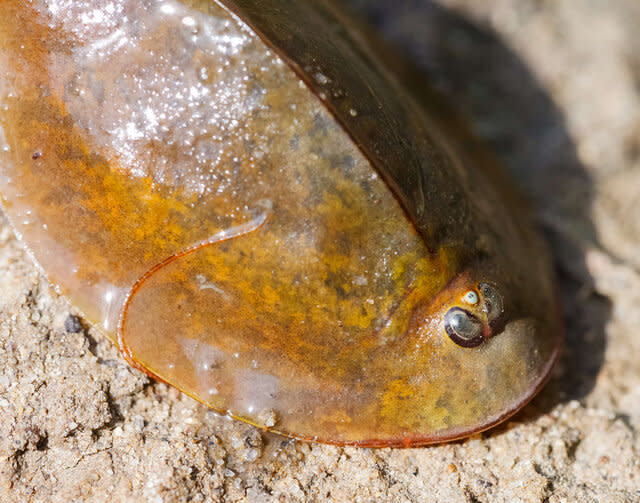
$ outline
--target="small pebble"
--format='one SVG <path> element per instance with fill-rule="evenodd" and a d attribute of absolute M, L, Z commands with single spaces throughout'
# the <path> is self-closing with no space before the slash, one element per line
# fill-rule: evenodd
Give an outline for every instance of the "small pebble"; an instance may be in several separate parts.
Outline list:
<path fill-rule="evenodd" d="M 70 314 L 66 319 L 64 323 L 64 328 L 67 333 L 78 333 L 82 332 L 83 328 L 80 318 L 74 315 Z"/>

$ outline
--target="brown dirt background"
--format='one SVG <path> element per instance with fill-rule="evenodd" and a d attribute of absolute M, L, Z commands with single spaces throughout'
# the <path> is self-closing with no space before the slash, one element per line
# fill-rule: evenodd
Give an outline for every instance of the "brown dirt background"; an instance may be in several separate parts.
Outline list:
<path fill-rule="evenodd" d="M 465 441 L 434 447 L 404 450 L 341 448 L 290 441 L 217 416 L 183 395 L 128 368 L 108 339 L 76 317 L 72 307 L 51 289 L 24 252 L 4 220 L 0 220 L 0 502 L 119 501 L 271 501 L 598 502 L 640 502 L 640 4 L 635 0 L 495 0 L 487 3 L 470 0 L 348 0 L 358 15 L 366 17 L 397 49 L 417 63 L 498 154 L 534 207 L 537 222 L 547 237 L 554 254 L 567 327 L 565 354 L 548 387 L 526 408 L 507 424 Z"/>

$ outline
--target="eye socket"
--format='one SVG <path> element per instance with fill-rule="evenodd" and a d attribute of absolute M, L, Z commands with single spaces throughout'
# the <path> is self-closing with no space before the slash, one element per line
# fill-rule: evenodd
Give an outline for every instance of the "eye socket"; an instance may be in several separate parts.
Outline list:
<path fill-rule="evenodd" d="M 463 309 L 455 307 L 448 310 L 444 317 L 445 330 L 451 339 L 457 344 L 463 347 L 475 347 L 481 344 L 484 339 L 482 335 L 482 324 L 474 315 Z"/>
<path fill-rule="evenodd" d="M 485 304 L 483 310 L 487 315 L 489 322 L 495 321 L 503 312 L 503 301 L 502 297 L 496 288 L 487 283 L 480 283 L 478 287 L 485 300 Z"/>

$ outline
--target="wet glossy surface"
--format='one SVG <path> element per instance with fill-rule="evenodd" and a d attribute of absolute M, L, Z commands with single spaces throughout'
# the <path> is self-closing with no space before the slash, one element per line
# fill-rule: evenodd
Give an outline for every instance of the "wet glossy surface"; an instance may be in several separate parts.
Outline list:
<path fill-rule="evenodd" d="M 56 1 L 27 3 L 14 0 L 0 4 L 0 189 L 6 214 L 52 282 L 120 345 L 134 363 L 220 411 L 288 435 L 342 444 L 409 445 L 454 438 L 491 426 L 520 407 L 540 387 L 556 355 L 560 331 L 546 254 L 504 188 L 490 184 L 484 166 L 474 161 L 473 151 L 454 138 L 445 144 L 436 120 L 427 116 L 359 50 L 355 50 L 322 2 L 280 3 L 280 12 L 265 1 L 260 10 L 236 1 L 231 8 L 269 40 L 270 48 L 246 25 L 213 2 Z M 477 322 L 474 347 L 465 347 L 447 334 L 446 313 L 458 306 Z M 497 291 L 503 306 L 494 319 L 484 284 Z M 329 27 L 337 34 L 331 45 L 315 34 Z M 294 28 L 285 26 L 287 18 L 300 20 Z"/>

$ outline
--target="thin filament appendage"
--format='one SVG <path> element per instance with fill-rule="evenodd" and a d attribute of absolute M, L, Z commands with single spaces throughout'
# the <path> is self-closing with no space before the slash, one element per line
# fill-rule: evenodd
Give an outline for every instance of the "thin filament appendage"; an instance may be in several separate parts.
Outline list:
<path fill-rule="evenodd" d="M 265 212 L 260 215 L 243 224 L 227 229 L 223 230 L 204 240 L 162 260 L 153 266 L 138 279 L 129 290 L 124 300 L 116 331 L 116 338 L 119 349 L 122 355 L 130 365 L 161 381 L 165 381 L 145 368 L 136 361 L 130 349 L 127 345 L 124 339 L 124 328 L 129 306 L 133 297 L 136 293 L 149 278 L 163 268 L 177 260 L 206 247 L 210 246 L 234 239 L 258 230 L 264 225 L 269 216 L 269 212 Z"/>

